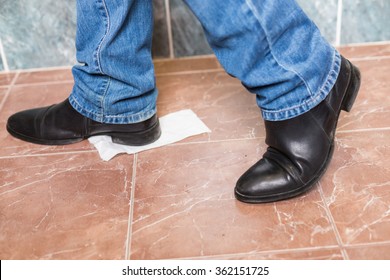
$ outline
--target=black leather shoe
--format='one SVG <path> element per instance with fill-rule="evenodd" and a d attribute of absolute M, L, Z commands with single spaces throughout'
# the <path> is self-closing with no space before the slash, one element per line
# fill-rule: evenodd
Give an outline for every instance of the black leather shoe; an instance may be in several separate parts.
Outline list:
<path fill-rule="evenodd" d="M 334 137 L 338 119 L 341 110 L 350 111 L 358 92 L 360 85 L 360 71 L 346 59 L 342 57 L 341 69 L 335 85 L 326 99 L 310 111 L 299 116 L 285 121 L 265 121 L 267 150 L 262 159 L 255 164 L 239 178 L 235 188 L 235 195 L 238 200 L 249 203 L 256 203 L 271 202 L 291 198 L 308 191 L 320 178 L 324 174 L 332 156 L 334 145 Z"/>
<path fill-rule="evenodd" d="M 106 124 L 97 122 L 85 117 L 79 113 L 72 107 L 67 99 L 61 103 L 47 107 L 27 110 L 17 113 L 8 118 L 7 129 L 9 133 L 15 137 L 25 141 L 37 144 L 50 145 L 62 145 L 76 143 L 95 135 L 106 135 L 111 136 L 114 143 L 137 146 L 151 143 L 157 140 L 161 133 L 158 119 L 156 115 L 145 121 L 132 124 Z"/>

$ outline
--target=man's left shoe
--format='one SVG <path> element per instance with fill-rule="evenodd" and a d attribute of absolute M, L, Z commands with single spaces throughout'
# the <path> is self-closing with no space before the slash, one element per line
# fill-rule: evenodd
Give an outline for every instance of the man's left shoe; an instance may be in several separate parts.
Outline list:
<path fill-rule="evenodd" d="M 46 107 L 27 110 L 19 112 L 9 117 L 7 124 L 7 129 L 10 134 L 19 139 L 36 144 L 49 145 L 63 145 L 76 143 L 93 136 L 102 135 L 111 136 L 113 142 L 120 144 L 137 146 L 149 144 L 155 141 L 160 137 L 161 133 L 158 117 L 154 115 L 150 118 L 142 122 L 127 124 L 109 124 L 97 122 L 82 115 L 75 110 L 70 104 L 68 99 L 60 103 Z"/>
<path fill-rule="evenodd" d="M 235 188 L 235 195 L 238 200 L 249 203 L 258 203 L 271 202 L 295 197 L 309 190 L 320 178 L 324 174 L 333 154 L 335 132 L 339 115 L 341 110 L 350 111 L 357 95 L 360 85 L 360 71 L 346 59 L 342 58 L 340 73 L 334 86 L 326 99 L 310 111 L 299 116 L 285 121 L 265 121 L 267 150 L 262 159 L 255 164 L 239 178 Z"/>

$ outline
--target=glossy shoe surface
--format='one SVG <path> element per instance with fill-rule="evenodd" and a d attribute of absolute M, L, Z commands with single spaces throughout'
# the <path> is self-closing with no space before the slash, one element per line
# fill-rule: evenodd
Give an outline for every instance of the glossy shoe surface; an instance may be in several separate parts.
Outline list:
<path fill-rule="evenodd" d="M 147 120 L 139 123 L 129 124 L 106 124 L 97 122 L 85 117 L 72 108 L 67 98 L 66 100 L 61 103 L 46 107 L 27 110 L 19 112 L 9 117 L 7 124 L 7 130 L 13 136 L 19 139 L 36 144 L 49 145 L 65 145 L 79 142 L 92 136 L 103 135 L 111 136 L 114 143 L 137 146 L 151 143 L 157 140 L 161 133 L 158 119 L 156 115 Z"/>
<path fill-rule="evenodd" d="M 341 110 L 350 111 L 357 95 L 360 84 L 360 71 L 347 60 L 343 58 L 340 73 L 333 88 L 325 100 L 308 112 L 297 117 L 283 121 L 265 121 L 267 150 L 261 159 L 239 178 L 235 188 L 235 195 L 238 200 L 249 203 L 256 203 L 271 202 L 291 198 L 306 192 L 316 183 L 325 172 L 332 157 L 334 144 L 334 137 L 338 119 Z"/>

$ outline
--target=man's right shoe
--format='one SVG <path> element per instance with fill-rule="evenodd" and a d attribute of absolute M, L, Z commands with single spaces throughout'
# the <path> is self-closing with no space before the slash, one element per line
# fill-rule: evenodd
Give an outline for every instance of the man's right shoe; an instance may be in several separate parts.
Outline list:
<path fill-rule="evenodd" d="M 142 122 L 129 124 L 107 124 L 94 121 L 82 115 L 75 110 L 67 99 L 61 103 L 51 106 L 23 111 L 17 113 L 9 117 L 7 124 L 7 131 L 13 136 L 19 139 L 36 144 L 49 145 L 64 145 L 79 142 L 92 136 L 103 135 L 111 136 L 113 142 L 126 145 L 139 146 L 149 144 L 155 141 L 160 137 L 161 133 L 159 121 L 156 115 Z"/>
<path fill-rule="evenodd" d="M 325 172 L 331 160 L 334 148 L 334 138 L 340 111 L 350 111 L 358 93 L 361 79 L 359 70 L 346 59 L 342 57 L 340 73 L 334 86 L 324 101 L 309 111 L 292 119 L 280 121 L 265 121 L 267 150 L 261 159 L 240 177 L 235 188 L 235 195 L 238 200 L 248 203 L 260 203 L 271 202 L 291 198 L 302 194 L 314 186 Z"/>

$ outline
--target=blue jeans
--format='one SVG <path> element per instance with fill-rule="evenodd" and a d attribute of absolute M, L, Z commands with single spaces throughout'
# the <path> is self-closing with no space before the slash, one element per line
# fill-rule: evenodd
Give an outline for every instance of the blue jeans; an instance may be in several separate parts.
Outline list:
<path fill-rule="evenodd" d="M 202 24 L 208 41 L 224 69 L 231 75 L 239 79 L 248 90 L 255 94 L 264 119 L 271 121 L 285 120 L 307 112 L 324 100 L 336 81 L 340 68 L 340 55 L 321 35 L 317 27 L 305 14 L 294 0 L 184 0 Z M 73 107 L 81 114 L 99 122 L 120 124 L 140 122 L 149 118 L 156 113 L 157 92 L 151 53 L 151 44 L 153 27 L 152 0 L 77 0 L 77 35 L 76 39 L 77 59 L 80 64 L 73 67 L 75 84 L 69 99 Z"/>

